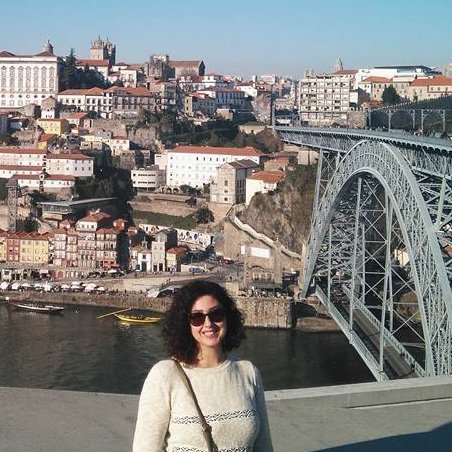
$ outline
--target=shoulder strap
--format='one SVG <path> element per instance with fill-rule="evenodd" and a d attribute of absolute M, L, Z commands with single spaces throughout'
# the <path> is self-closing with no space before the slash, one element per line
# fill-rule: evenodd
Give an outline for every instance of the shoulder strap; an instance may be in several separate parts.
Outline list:
<path fill-rule="evenodd" d="M 173 358 L 175 364 L 178 372 L 193 400 L 201 422 L 203 433 L 205 439 L 207 444 L 208 452 L 213 452 L 213 440 L 211 432 L 212 430 L 211 426 L 208 424 L 202 412 L 190 381 L 187 375 L 183 369 L 181 365 L 177 360 Z"/>

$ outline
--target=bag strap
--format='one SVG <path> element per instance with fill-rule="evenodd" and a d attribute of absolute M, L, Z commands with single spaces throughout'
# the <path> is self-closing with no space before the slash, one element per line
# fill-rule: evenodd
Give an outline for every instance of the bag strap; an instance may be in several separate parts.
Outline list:
<path fill-rule="evenodd" d="M 214 451 L 213 447 L 212 428 L 207 422 L 202 412 L 200 407 L 196 396 L 190 381 L 186 373 L 183 369 L 179 361 L 174 358 L 172 358 L 176 366 L 178 372 L 193 400 L 201 422 L 203 433 L 205 439 L 207 444 L 208 452 L 212 452 Z"/>

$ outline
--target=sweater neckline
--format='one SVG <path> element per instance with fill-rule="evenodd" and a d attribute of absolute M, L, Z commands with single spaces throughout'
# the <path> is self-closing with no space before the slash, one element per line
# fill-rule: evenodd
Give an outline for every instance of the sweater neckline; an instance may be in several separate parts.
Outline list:
<path fill-rule="evenodd" d="M 217 372 L 222 371 L 228 368 L 231 364 L 233 360 L 231 357 L 227 357 L 222 363 L 215 367 L 196 367 L 182 363 L 181 363 L 184 369 L 192 373 L 193 372 Z"/>

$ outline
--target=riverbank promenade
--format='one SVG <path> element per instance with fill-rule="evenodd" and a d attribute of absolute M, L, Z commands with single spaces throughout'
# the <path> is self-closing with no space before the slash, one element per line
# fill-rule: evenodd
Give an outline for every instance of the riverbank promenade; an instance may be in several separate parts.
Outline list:
<path fill-rule="evenodd" d="M 383 383 L 372 383 L 304 389 L 273 391 L 266 393 L 275 452 L 333 451 L 346 452 L 371 451 L 452 452 L 452 377 L 438 378 L 400 380 Z M 127 452 L 131 449 L 138 396 L 2 387 L 0 391 L 0 452 Z"/>

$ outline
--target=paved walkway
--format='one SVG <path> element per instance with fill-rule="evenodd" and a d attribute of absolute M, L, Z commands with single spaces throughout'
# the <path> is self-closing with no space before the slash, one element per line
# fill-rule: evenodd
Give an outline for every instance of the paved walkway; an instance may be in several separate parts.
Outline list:
<path fill-rule="evenodd" d="M 275 452 L 326 451 L 352 452 L 367 451 L 452 452 L 452 377 L 432 379 L 415 379 L 384 383 L 373 383 L 297 390 L 275 391 L 266 393 Z M 135 418 L 138 400 L 138 396 L 13 388 L 0 388 L 0 452 L 129 452 L 131 448 Z"/>

